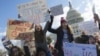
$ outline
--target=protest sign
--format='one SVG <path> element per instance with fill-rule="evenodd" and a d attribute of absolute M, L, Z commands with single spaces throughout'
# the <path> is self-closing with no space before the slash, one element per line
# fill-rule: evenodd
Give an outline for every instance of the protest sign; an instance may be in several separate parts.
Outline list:
<path fill-rule="evenodd" d="M 24 32 L 26 33 L 21 33 L 17 36 L 20 38 L 17 39 L 20 39 L 25 42 L 23 44 L 26 46 L 28 46 L 30 51 L 31 55 L 35 53 L 32 53 L 36 51 L 35 42 L 34 32 Z"/>
<path fill-rule="evenodd" d="M 21 40 L 17 40 L 13 39 L 15 40 L 10 40 L 13 45 L 13 46 L 17 46 L 21 48 L 23 48 L 23 46 Z"/>
<path fill-rule="evenodd" d="M 30 32 L 33 31 L 29 29 L 32 27 L 32 23 L 27 22 L 23 21 L 13 20 L 9 20 L 7 30 L 7 37 L 10 39 L 18 39 L 18 35 L 21 33 Z"/>
<path fill-rule="evenodd" d="M 20 33 L 18 37 L 23 40 L 21 41 L 24 41 L 24 45 L 28 46 L 30 51 L 31 55 L 35 53 L 32 52 L 36 52 L 35 41 L 34 32 L 28 32 L 24 33 Z"/>
<path fill-rule="evenodd" d="M 26 41 L 30 41 L 34 38 L 35 40 L 34 36 L 34 32 L 27 32 L 23 33 L 20 33 L 18 37 L 18 38 Z"/>
<path fill-rule="evenodd" d="M 69 43 L 65 42 L 64 44 L 63 42 L 63 46 L 64 50 L 63 48 L 64 52 L 64 56 L 97 56 L 96 47 L 95 45 L 87 44 L 74 44 L 76 43 L 72 44 L 74 43 Z"/>
<path fill-rule="evenodd" d="M 85 21 L 87 22 L 83 22 L 79 23 L 79 28 L 84 31 L 84 30 L 88 33 L 86 34 L 92 35 L 96 32 L 99 32 L 99 28 L 97 27 L 96 23 L 93 22 L 95 21 Z"/>
<path fill-rule="evenodd" d="M 45 22 L 44 21 L 45 17 L 48 9 L 47 6 L 46 0 L 35 0 L 32 2 L 27 3 L 19 5 L 18 6 L 18 10 L 21 17 L 20 19 L 25 20 L 23 21 L 28 21 L 36 24 L 37 23 Z M 48 18 L 47 17 L 47 19 L 48 19 Z"/>
<path fill-rule="evenodd" d="M 61 4 L 50 8 L 51 14 L 55 16 L 63 14 L 63 8 Z"/>

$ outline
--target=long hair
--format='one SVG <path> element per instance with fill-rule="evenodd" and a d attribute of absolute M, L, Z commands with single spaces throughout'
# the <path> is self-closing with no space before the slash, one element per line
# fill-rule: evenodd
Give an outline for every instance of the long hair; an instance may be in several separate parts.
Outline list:
<path fill-rule="evenodd" d="M 41 48 L 37 48 L 36 55 L 37 56 L 39 56 L 40 52 L 42 52 L 43 51 L 46 55 L 46 51 L 45 50 Z"/>
<path fill-rule="evenodd" d="M 69 25 L 67 25 L 67 28 L 70 34 L 74 33 L 73 32 L 72 27 Z"/>
<path fill-rule="evenodd" d="M 12 50 L 15 48 L 16 48 L 18 52 L 18 56 L 20 56 L 24 55 L 24 54 L 20 48 L 16 46 L 13 46 L 11 49 L 11 51 L 10 56 L 14 56 L 15 53 L 17 53 Z"/>
<path fill-rule="evenodd" d="M 67 30 L 69 34 L 73 34 L 73 31 L 71 26 L 70 25 L 66 25 L 66 30 Z M 58 29 L 58 30 L 63 28 L 61 27 L 61 25 Z"/>
<path fill-rule="evenodd" d="M 40 34 L 38 33 L 43 34 L 42 26 L 40 26 L 41 28 L 41 30 L 39 31 L 36 30 L 36 25 L 35 28 L 35 34 Z"/>
<path fill-rule="evenodd" d="M 40 32 L 39 30 L 38 32 L 35 25 L 35 33 L 34 31 L 35 37 L 35 42 L 44 42 L 45 38 L 45 35 L 42 29 L 42 26 L 40 26 L 41 28 Z"/>

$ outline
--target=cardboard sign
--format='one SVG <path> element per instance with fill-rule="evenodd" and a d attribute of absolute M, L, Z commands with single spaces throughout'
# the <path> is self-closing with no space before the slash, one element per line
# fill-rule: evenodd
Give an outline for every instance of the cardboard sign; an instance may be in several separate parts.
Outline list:
<path fill-rule="evenodd" d="M 27 22 L 23 21 L 13 20 L 9 20 L 8 24 L 7 33 L 7 37 L 10 39 L 18 39 L 18 35 L 21 33 L 30 32 L 33 31 L 29 29 L 32 27 L 32 23 Z"/>
<path fill-rule="evenodd" d="M 63 14 L 63 8 L 61 4 L 50 8 L 51 14 L 55 16 Z"/>
<path fill-rule="evenodd" d="M 35 0 L 35 1 L 23 4 L 19 5 L 18 8 L 19 13 L 21 17 L 20 19 L 25 20 L 23 21 L 28 21 L 36 24 L 39 23 L 43 22 L 45 18 L 47 11 L 48 10 L 46 0 Z"/>
<path fill-rule="evenodd" d="M 20 37 L 18 38 L 26 41 L 30 41 L 34 38 L 35 41 L 34 34 L 34 32 L 27 32 L 25 33 L 20 33 L 18 37 Z"/>
<path fill-rule="evenodd" d="M 35 41 L 34 32 L 26 32 L 28 33 L 23 33 L 19 34 L 19 38 L 23 40 L 24 40 L 24 45 L 28 46 L 30 51 L 31 55 L 36 54 L 33 52 L 36 52 Z"/>
<path fill-rule="evenodd" d="M 73 43 L 75 44 L 64 42 L 66 43 L 63 43 L 64 52 L 64 56 L 97 56 L 96 47 L 95 45 L 87 44 L 77 44 Z"/>

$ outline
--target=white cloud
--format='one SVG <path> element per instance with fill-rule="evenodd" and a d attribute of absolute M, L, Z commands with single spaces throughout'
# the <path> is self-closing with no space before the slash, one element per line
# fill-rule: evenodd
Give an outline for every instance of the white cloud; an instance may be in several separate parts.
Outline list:
<path fill-rule="evenodd" d="M 6 32 L 0 32 L 0 36 L 5 36 L 6 34 Z"/>
<path fill-rule="evenodd" d="M 80 8 L 84 5 L 83 4 L 87 3 L 83 0 L 78 6 L 76 9 L 77 10 L 82 9 Z"/>
<path fill-rule="evenodd" d="M 6 33 L 7 28 L 6 27 L 4 28 L 0 28 L 0 30 L 3 30 L 1 31 L 0 32 L 0 36 L 5 36 L 6 34 Z"/>
<path fill-rule="evenodd" d="M 92 2 L 95 6 L 96 13 L 99 14 L 100 17 L 100 0 L 93 0 L 93 2 Z"/>
<path fill-rule="evenodd" d="M 93 16 L 91 11 L 87 11 L 83 13 L 82 12 L 82 16 L 86 22 L 87 21 L 93 20 Z"/>
<path fill-rule="evenodd" d="M 96 11 L 99 15 L 100 17 L 100 0 L 86 0 L 82 1 L 80 5 L 75 9 L 79 10 L 79 9 L 84 11 L 81 13 L 81 14 L 85 21 L 89 21 L 93 20 L 93 15 L 92 10 L 93 4 L 95 4 L 96 10 Z M 53 28 L 57 28 L 60 24 L 60 19 L 62 16 L 66 18 L 67 13 L 69 9 L 69 7 L 67 6 L 63 8 L 64 12 L 64 14 L 62 15 L 56 16 L 54 19 Z M 82 6 L 85 6 L 84 9 L 81 9 Z"/>
<path fill-rule="evenodd" d="M 97 14 L 100 16 L 100 0 L 87 0 L 86 3 L 87 1 L 86 7 L 83 9 L 86 10 L 82 13 L 82 17 L 86 20 L 84 21 L 88 21 L 93 20 L 93 16 L 92 9 L 94 3 L 95 5 L 95 9 Z"/>
<path fill-rule="evenodd" d="M 87 21 L 93 20 L 93 16 L 92 9 L 92 5 L 90 1 L 89 0 L 85 1 L 87 2 L 85 9 L 84 7 L 84 13 L 83 11 L 82 16 L 86 22 Z"/>

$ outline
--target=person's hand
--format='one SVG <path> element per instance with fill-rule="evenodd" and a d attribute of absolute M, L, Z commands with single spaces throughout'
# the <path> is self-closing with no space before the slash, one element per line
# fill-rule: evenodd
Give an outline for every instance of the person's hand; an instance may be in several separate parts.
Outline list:
<path fill-rule="evenodd" d="M 95 22 L 99 22 L 100 21 L 98 15 L 96 14 L 94 14 L 94 20 Z"/>
<path fill-rule="evenodd" d="M 51 20 L 53 20 L 54 16 L 52 15 L 50 15 Z"/>
<path fill-rule="evenodd" d="M 50 15 L 51 11 L 48 9 L 47 13 L 48 12 Z"/>
<path fill-rule="evenodd" d="M 30 30 L 34 28 L 34 22 L 30 28 Z"/>

